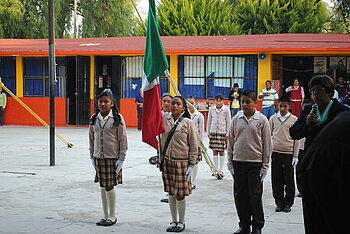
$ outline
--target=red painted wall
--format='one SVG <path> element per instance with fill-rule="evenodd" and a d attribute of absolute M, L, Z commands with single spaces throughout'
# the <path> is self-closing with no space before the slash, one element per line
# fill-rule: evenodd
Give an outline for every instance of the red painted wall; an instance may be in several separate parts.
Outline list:
<path fill-rule="evenodd" d="M 4 115 L 4 124 L 11 125 L 42 125 L 35 117 L 30 114 L 27 110 L 12 97 L 8 97 L 7 104 Z M 49 124 L 49 98 L 43 97 L 45 98 L 39 97 L 22 97 L 21 100 L 28 106 L 39 116 L 45 121 Z M 55 98 L 55 125 L 62 126 L 67 125 L 66 116 L 66 98 Z"/>

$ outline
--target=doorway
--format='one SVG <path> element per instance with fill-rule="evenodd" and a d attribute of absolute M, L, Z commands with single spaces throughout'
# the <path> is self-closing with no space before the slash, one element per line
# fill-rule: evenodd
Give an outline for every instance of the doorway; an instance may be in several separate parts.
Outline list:
<path fill-rule="evenodd" d="M 122 60 L 120 56 L 95 56 L 95 86 L 94 90 L 95 96 L 95 100 L 100 93 L 105 89 L 110 89 L 113 93 L 114 98 L 116 102 L 116 106 L 120 109 L 121 87 L 121 62 Z"/>
<path fill-rule="evenodd" d="M 88 125 L 90 116 L 90 84 L 89 80 L 90 74 L 90 56 L 66 56 L 67 76 L 67 88 L 66 92 L 67 96 L 67 121 L 68 125 Z"/>
<path fill-rule="evenodd" d="M 312 56 L 284 56 L 283 59 L 283 79 L 282 83 L 283 93 L 286 94 L 285 89 L 291 85 L 293 85 L 294 79 L 298 78 L 300 82 L 300 84 L 304 89 L 305 95 L 305 99 L 310 99 L 310 95 L 308 89 L 308 84 L 313 76 L 314 74 L 314 57 Z"/>

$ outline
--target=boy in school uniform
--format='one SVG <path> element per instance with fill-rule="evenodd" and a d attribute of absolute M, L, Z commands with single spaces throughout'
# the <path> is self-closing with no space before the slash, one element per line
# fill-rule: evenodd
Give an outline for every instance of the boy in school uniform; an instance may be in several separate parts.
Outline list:
<path fill-rule="evenodd" d="M 213 158 L 214 164 L 217 169 L 222 172 L 224 164 L 225 158 L 224 158 L 227 145 L 228 135 L 231 118 L 230 109 L 224 105 L 224 96 L 221 94 L 217 94 L 215 98 L 215 105 L 209 109 L 207 124 L 207 129 L 209 140 L 209 148 L 213 150 Z"/>
<path fill-rule="evenodd" d="M 295 192 L 294 173 L 294 168 L 298 162 L 299 142 L 298 140 L 293 140 L 289 133 L 289 128 L 297 121 L 297 117 L 289 112 L 291 105 L 290 97 L 282 96 L 278 102 L 279 112 L 271 117 L 269 121 L 271 130 L 273 146 L 272 159 L 271 168 L 272 166 L 272 190 L 275 201 L 276 207 L 275 211 L 278 212 L 284 211 L 285 212 L 290 212 L 291 208 L 294 203 Z"/>
<path fill-rule="evenodd" d="M 252 226 L 252 233 L 260 233 L 264 225 L 264 216 L 262 200 L 263 185 L 263 181 L 266 176 L 272 151 L 272 143 L 269 122 L 265 116 L 255 109 L 257 97 L 255 91 L 247 90 L 242 93 L 241 104 L 242 102 L 242 108 L 232 120 L 230 125 L 228 147 L 228 162 L 227 166 L 233 178 L 234 199 L 239 219 L 239 229 L 235 233 L 250 233 L 250 226 Z"/>

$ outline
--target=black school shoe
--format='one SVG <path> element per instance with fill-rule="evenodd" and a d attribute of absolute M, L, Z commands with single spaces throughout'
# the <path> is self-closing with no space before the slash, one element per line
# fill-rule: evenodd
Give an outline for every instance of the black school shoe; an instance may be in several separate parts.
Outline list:
<path fill-rule="evenodd" d="M 103 226 L 110 226 L 114 225 L 117 221 L 117 219 L 116 219 L 113 221 L 109 219 L 108 219 L 104 222 Z"/>
<path fill-rule="evenodd" d="M 185 224 L 181 222 L 178 222 L 176 227 L 174 228 L 174 232 L 181 232 L 185 230 Z"/>
<path fill-rule="evenodd" d="M 291 212 L 291 207 L 289 206 L 285 206 L 283 209 L 283 211 L 287 213 Z"/>
<path fill-rule="evenodd" d="M 168 232 L 174 232 L 174 230 L 177 226 L 177 222 L 172 222 L 171 224 L 170 222 L 170 226 L 165 230 Z"/>
<path fill-rule="evenodd" d="M 106 219 L 102 219 L 95 224 L 98 226 L 103 226 L 103 225 L 106 221 Z"/>
<path fill-rule="evenodd" d="M 248 228 L 241 228 L 243 227 L 239 228 L 236 232 L 235 230 L 234 234 L 249 234 L 250 232 L 250 227 Z"/>

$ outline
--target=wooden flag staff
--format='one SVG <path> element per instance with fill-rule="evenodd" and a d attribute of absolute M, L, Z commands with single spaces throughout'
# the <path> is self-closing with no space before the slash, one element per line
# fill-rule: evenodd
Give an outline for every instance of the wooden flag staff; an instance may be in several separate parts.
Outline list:
<path fill-rule="evenodd" d="M 196 133 L 199 146 L 206 162 L 208 165 L 213 175 L 219 180 L 223 178 L 224 176 L 223 172 L 219 171 L 215 166 L 213 162 L 209 156 L 207 149 L 204 144 L 198 132 L 198 130 Z M 172 87 L 176 94 L 177 95 L 181 96 L 181 95 L 173 79 L 170 74 L 169 70 L 167 68 L 165 71 L 165 74 Z M 194 108 L 194 106 L 190 103 L 188 102 L 186 103 Z"/>

